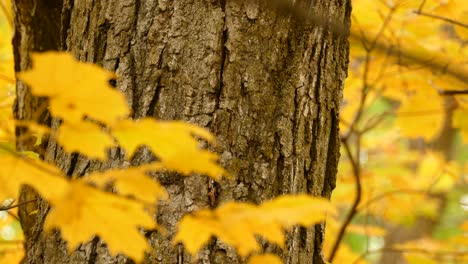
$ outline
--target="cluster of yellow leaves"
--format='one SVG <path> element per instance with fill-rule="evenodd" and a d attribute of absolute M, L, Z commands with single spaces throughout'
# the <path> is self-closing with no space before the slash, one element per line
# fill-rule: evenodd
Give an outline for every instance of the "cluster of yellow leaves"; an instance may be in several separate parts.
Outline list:
<path fill-rule="evenodd" d="M 40 160 L 36 160 L 12 153 L 0 156 L 1 169 L 0 174 L 0 199 L 17 196 L 21 186 L 25 184 L 34 188 L 49 202 L 51 208 L 44 225 L 46 230 L 59 228 L 71 251 L 80 244 L 98 236 L 106 242 L 112 254 L 122 253 L 139 262 L 143 259 L 145 251 L 150 249 L 145 238 L 141 233 L 142 229 L 161 229 L 154 220 L 157 212 L 155 206 L 159 200 L 168 198 L 166 191 L 160 184 L 149 177 L 148 173 L 166 170 L 171 170 L 186 175 L 193 173 L 205 174 L 216 180 L 228 173 L 217 163 L 218 155 L 200 147 L 199 138 L 213 143 L 213 136 L 205 129 L 181 122 L 158 121 L 150 118 L 135 120 L 128 119 L 129 110 L 124 96 L 109 86 L 108 80 L 116 76 L 94 65 L 78 62 L 69 54 L 48 52 L 32 55 L 33 69 L 17 74 L 19 78 L 30 86 L 33 94 L 48 97 L 50 101 L 49 109 L 53 116 L 62 121 L 59 127 L 53 130 L 31 122 L 16 122 L 39 134 L 50 133 L 67 150 L 103 160 L 109 148 L 119 146 L 125 151 L 127 158 L 131 158 L 140 146 L 146 146 L 158 157 L 158 161 L 132 168 L 114 169 L 102 172 L 96 172 L 79 179 L 69 179 L 57 168 Z M 261 248 L 257 241 L 257 235 L 280 245 L 284 244 L 283 230 L 297 224 L 309 226 L 325 219 L 326 215 L 334 212 L 329 201 L 304 195 L 296 196 L 284 196 L 257 206 L 249 204 L 230 202 L 213 211 L 203 210 L 184 217 L 178 226 L 179 230 L 173 242 L 183 242 L 191 254 L 195 254 L 214 235 L 237 249 L 241 256 L 245 257 L 251 253 L 261 253 Z M 250 263 L 281 263 L 279 257 L 269 254 L 251 256 Z M 103 191 L 113 185 L 113 193 Z M 14 255 L 5 255 L 4 262 Z"/>
<path fill-rule="evenodd" d="M 50 98 L 50 110 L 52 115 L 61 119 L 62 123 L 56 131 L 52 131 L 61 145 L 69 152 L 78 152 L 92 158 L 105 159 L 109 148 L 117 146 L 116 142 L 127 151 L 127 157 L 131 158 L 139 146 L 147 146 L 155 153 L 164 167 L 182 173 L 203 173 L 217 179 L 226 172 L 217 165 L 217 156 L 210 152 L 199 148 L 199 142 L 192 136 L 197 136 L 211 142 L 212 138 L 209 132 L 201 128 L 180 122 L 163 122 L 148 118 L 141 120 L 134 120 L 126 119 L 129 113 L 129 109 L 124 95 L 110 86 L 107 81 L 116 76 L 95 65 L 75 61 L 71 54 L 63 54 L 51 52 L 32 54 L 33 69 L 19 73 L 18 77 L 31 87 L 33 94 Z"/>
<path fill-rule="evenodd" d="M 235 246 L 238 252 L 242 256 L 246 256 L 252 252 L 260 251 L 261 247 L 256 238 L 256 234 L 281 246 L 284 246 L 284 237 L 283 230 L 298 224 L 305 226 L 309 226 L 315 223 L 325 220 L 326 214 L 333 214 L 334 210 L 329 201 L 322 198 L 316 198 L 305 195 L 289 196 L 285 195 L 264 203 L 260 206 L 244 203 L 229 202 L 213 211 L 209 210 L 202 210 L 197 212 L 193 215 L 186 215 L 179 223 L 179 232 L 173 241 L 178 242 L 183 242 L 186 246 L 187 250 L 193 254 L 195 253 L 213 236 L 217 237 L 231 245 Z"/>

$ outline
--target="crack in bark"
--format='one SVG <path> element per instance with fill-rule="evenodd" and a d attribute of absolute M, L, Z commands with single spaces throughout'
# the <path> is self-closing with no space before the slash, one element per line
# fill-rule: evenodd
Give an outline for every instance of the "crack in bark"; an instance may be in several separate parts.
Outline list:
<path fill-rule="evenodd" d="M 224 86 L 224 72 L 225 64 L 228 64 L 227 60 L 228 52 L 229 52 L 226 46 L 228 39 L 228 29 L 226 23 L 227 16 L 226 11 L 226 0 L 220 0 L 220 7 L 224 15 L 223 18 L 223 30 L 221 40 L 221 46 L 220 63 L 219 84 L 218 88 L 216 92 L 216 105 L 214 109 L 215 112 L 219 107 L 223 90 Z"/>
<path fill-rule="evenodd" d="M 156 76 L 156 83 L 155 81 L 156 87 L 153 96 L 151 97 L 151 101 L 148 106 L 148 110 L 147 111 L 146 116 L 155 116 L 156 110 L 156 106 L 159 99 L 162 87 L 161 84 L 162 73 L 162 68 L 163 60 L 162 62 L 164 52 L 166 48 L 166 45 L 164 45 L 160 53 L 158 61 L 157 69 L 155 74 Z"/>
<path fill-rule="evenodd" d="M 88 260 L 88 264 L 94 264 L 96 261 L 98 255 L 97 250 L 97 246 L 99 242 L 99 238 L 98 237 L 94 237 L 91 242 L 91 248 L 90 255 Z"/>
<path fill-rule="evenodd" d="M 324 184 L 321 195 L 329 198 L 333 189 L 336 187 L 336 175 L 338 166 L 339 156 L 340 143 L 339 138 L 339 121 L 338 114 L 333 107 L 330 111 L 330 121 L 331 119 L 329 139 L 328 143 L 327 156 L 324 179 L 325 179 Z"/>
<path fill-rule="evenodd" d="M 71 156 L 69 166 L 67 171 L 66 174 L 68 176 L 71 178 L 72 175 L 74 170 L 75 170 L 75 166 L 77 165 L 79 154 L 75 153 L 69 155 Z"/>
<path fill-rule="evenodd" d="M 70 28 L 71 16 L 72 11 L 74 6 L 74 1 L 66 0 L 64 1 L 66 2 L 62 5 L 61 26 L 60 30 L 61 38 L 60 48 L 63 50 L 67 50 L 68 49 L 67 45 L 68 29 Z"/>

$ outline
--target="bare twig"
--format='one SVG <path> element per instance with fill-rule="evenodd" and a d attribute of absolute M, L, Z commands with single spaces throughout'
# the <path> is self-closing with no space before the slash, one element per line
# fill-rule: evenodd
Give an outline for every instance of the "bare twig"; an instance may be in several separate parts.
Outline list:
<path fill-rule="evenodd" d="M 363 208 L 368 207 L 372 204 L 385 198 L 396 194 L 400 194 L 417 195 L 429 195 L 430 193 L 426 190 L 405 189 L 399 189 L 397 190 L 389 191 L 376 196 L 369 200 L 358 208 L 358 211 L 363 211 L 359 208 Z"/>
<path fill-rule="evenodd" d="M 2 207 L 0 207 L 0 211 L 7 211 L 14 208 L 21 206 L 25 204 L 33 202 L 37 202 L 38 201 L 37 199 L 33 199 L 33 200 L 24 201 L 20 203 L 14 205 Z"/>
<path fill-rule="evenodd" d="M 444 21 L 448 23 L 466 28 L 468 28 L 468 24 L 448 18 L 437 15 L 432 14 L 420 11 L 421 10 L 417 10 L 413 12 L 419 15 L 428 17 Z"/>
<path fill-rule="evenodd" d="M 12 84 L 15 84 L 16 82 L 15 80 L 7 76 L 0 73 L 0 79 Z"/>
<path fill-rule="evenodd" d="M 338 250 L 342 240 L 351 221 L 358 211 L 357 212 L 357 208 L 361 200 L 362 189 L 360 179 L 359 145 L 359 142 L 357 145 L 358 147 L 356 152 L 356 156 L 353 156 L 348 142 L 348 138 L 342 139 L 342 143 L 344 147 L 351 164 L 353 173 L 356 183 L 356 194 L 355 199 L 349 212 L 344 222 L 339 231 L 335 242 L 332 247 L 330 255 L 328 259 L 329 262 L 332 262 Z"/>

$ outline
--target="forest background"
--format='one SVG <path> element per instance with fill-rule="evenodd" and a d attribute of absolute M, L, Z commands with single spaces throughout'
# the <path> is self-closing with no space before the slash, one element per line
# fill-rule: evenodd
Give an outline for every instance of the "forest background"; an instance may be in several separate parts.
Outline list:
<path fill-rule="evenodd" d="M 353 0 L 352 30 L 349 71 L 344 92 L 340 120 L 342 151 L 337 180 L 337 187 L 332 194 L 332 203 L 339 213 L 336 217 L 328 217 L 324 253 L 336 263 L 396 263 L 397 259 L 410 263 L 468 263 L 468 146 L 468 62 L 468 2 L 461 0 L 417 0 L 399 1 Z M 0 128 L 2 155 L 14 149 L 12 106 L 15 95 L 15 77 L 11 44 L 12 28 L 12 14 L 9 1 L 0 0 Z M 21 249 L 23 235 L 15 214 L 15 201 L 5 200 L 0 213 L 0 258 Z M 27 153 L 34 159 L 35 153 Z"/>

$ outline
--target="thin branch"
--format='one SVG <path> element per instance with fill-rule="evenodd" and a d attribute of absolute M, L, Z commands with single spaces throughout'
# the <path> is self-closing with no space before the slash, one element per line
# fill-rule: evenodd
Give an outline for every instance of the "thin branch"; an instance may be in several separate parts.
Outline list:
<path fill-rule="evenodd" d="M 385 120 L 385 119 L 389 114 L 389 112 L 385 112 L 379 115 L 375 116 L 374 116 L 368 120 L 367 124 L 365 124 L 364 128 L 363 128 L 358 132 L 362 135 L 373 129 L 379 125 L 379 124 Z"/>
<path fill-rule="evenodd" d="M 0 73 L 0 79 L 12 84 L 15 84 L 16 82 L 15 80 L 7 76 Z"/>
<path fill-rule="evenodd" d="M 439 90 L 438 93 L 443 96 L 457 95 L 464 94 L 468 94 L 468 90 Z"/>
<path fill-rule="evenodd" d="M 420 5 L 418 9 L 418 12 L 421 12 L 425 4 L 426 0 L 423 0 Z"/>
<path fill-rule="evenodd" d="M 0 207 L 0 211 L 7 211 L 11 209 L 16 208 L 25 204 L 33 202 L 37 202 L 38 201 L 37 199 L 33 199 L 33 200 L 24 201 L 20 203 L 13 205 L 10 206 Z"/>
<path fill-rule="evenodd" d="M 378 40 L 385 30 L 389 24 L 391 20 L 395 10 L 396 9 L 392 8 L 387 15 L 384 20 L 384 21 L 375 37 L 367 48 L 365 46 L 366 55 L 362 80 L 362 87 L 360 100 L 358 108 L 351 122 L 349 129 L 347 133 L 345 133 L 345 138 L 349 137 L 353 130 L 356 130 L 355 127 L 359 122 L 361 118 L 364 111 L 364 108 L 369 91 L 370 87 L 369 83 L 368 76 L 370 69 L 371 54 L 377 44 Z"/>
<path fill-rule="evenodd" d="M 10 211 L 7 211 L 7 213 L 17 221 L 20 222 L 19 216 Z"/>
<path fill-rule="evenodd" d="M 419 15 L 428 17 L 436 19 L 441 20 L 448 23 L 466 28 L 468 28 L 468 24 L 466 24 L 462 22 L 448 18 L 437 15 L 432 14 L 420 11 L 421 10 L 417 10 L 413 12 Z"/>
<path fill-rule="evenodd" d="M 357 212 L 357 208 L 361 200 L 362 188 L 360 180 L 360 173 L 359 152 L 359 148 L 357 149 L 356 153 L 356 157 L 353 157 L 348 141 L 348 138 L 342 139 L 342 143 L 344 147 L 351 164 L 353 173 L 356 183 L 356 196 L 350 211 L 339 231 L 336 239 L 331 251 L 330 255 L 328 259 L 329 262 L 333 262 L 334 257 L 335 257 L 338 250 L 347 228 L 358 211 Z M 359 147 L 359 141 L 357 145 Z"/>
<path fill-rule="evenodd" d="M 363 211 L 359 208 L 369 207 L 372 204 L 385 198 L 388 196 L 391 196 L 397 194 L 419 195 L 427 195 L 431 194 L 429 192 L 425 190 L 405 189 L 397 189 L 399 190 L 395 190 L 383 193 L 374 197 L 366 202 L 366 203 L 361 205 L 358 209 L 358 211 Z"/>

